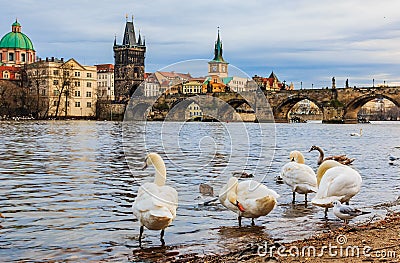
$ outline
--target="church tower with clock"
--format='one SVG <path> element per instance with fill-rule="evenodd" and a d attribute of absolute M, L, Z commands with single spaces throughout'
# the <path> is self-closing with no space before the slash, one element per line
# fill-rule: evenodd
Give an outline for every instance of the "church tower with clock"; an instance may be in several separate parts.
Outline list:
<path fill-rule="evenodd" d="M 220 39 L 219 29 L 218 32 L 217 41 L 215 42 L 214 55 L 214 59 L 208 62 L 209 66 L 208 72 L 209 76 L 217 76 L 220 78 L 224 78 L 228 77 L 228 63 L 224 60 L 222 55 L 223 51 L 222 47 L 222 43 Z"/>

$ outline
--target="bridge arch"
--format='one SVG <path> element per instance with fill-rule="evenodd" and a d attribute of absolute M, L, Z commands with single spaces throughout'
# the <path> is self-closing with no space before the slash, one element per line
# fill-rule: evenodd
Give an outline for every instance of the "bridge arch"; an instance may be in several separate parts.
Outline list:
<path fill-rule="evenodd" d="M 344 114 L 344 120 L 349 123 L 352 122 L 356 122 L 358 119 L 357 115 L 363 105 L 372 100 L 377 98 L 379 99 L 383 98 L 388 100 L 392 102 L 398 107 L 400 107 L 400 101 L 388 95 L 380 93 L 371 93 L 360 97 L 356 98 L 346 105 L 346 108 Z"/>
<path fill-rule="evenodd" d="M 290 111 L 295 105 L 301 101 L 306 100 L 308 100 L 312 102 L 322 111 L 323 107 L 323 105 L 317 100 L 309 96 L 300 96 L 296 94 L 297 95 L 292 95 L 288 97 L 283 101 L 275 107 L 274 111 L 275 121 L 278 122 L 288 122 L 288 116 Z"/>
<path fill-rule="evenodd" d="M 228 100 L 227 103 L 228 104 L 233 108 L 236 110 L 238 108 L 244 104 L 246 104 L 250 107 L 252 106 L 244 99 L 236 98 L 234 99 Z"/>
<path fill-rule="evenodd" d="M 152 107 L 153 106 L 146 102 L 140 102 L 138 103 L 132 103 L 128 106 L 126 111 L 125 112 L 124 120 L 130 121 L 134 120 L 135 121 L 145 121 L 147 118 L 150 111 Z"/>

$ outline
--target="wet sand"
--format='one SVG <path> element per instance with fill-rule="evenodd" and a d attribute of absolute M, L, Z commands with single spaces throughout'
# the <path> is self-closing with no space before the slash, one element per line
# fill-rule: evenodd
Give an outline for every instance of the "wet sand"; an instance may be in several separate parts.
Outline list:
<path fill-rule="evenodd" d="M 370 221 L 365 223 L 344 225 L 328 230 L 324 233 L 319 234 L 307 239 L 286 243 L 278 243 L 271 240 L 258 243 L 250 244 L 246 247 L 240 248 L 223 255 L 165 255 L 157 260 L 157 262 L 207 262 L 211 263 L 222 262 L 245 262 L 249 263 L 264 262 L 374 262 L 400 262 L 400 213 L 388 212 L 384 219 L 375 220 L 372 216 Z M 326 228 L 329 229 L 328 223 Z"/>

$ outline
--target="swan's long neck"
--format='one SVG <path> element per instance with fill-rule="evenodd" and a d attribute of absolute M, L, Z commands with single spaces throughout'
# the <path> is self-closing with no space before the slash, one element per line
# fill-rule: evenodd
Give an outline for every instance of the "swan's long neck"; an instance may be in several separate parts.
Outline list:
<path fill-rule="evenodd" d="M 319 166 L 317 173 L 317 184 L 319 188 L 320 182 L 321 180 L 327 170 L 334 167 L 339 166 L 341 166 L 341 164 L 335 161 L 331 160 L 328 160 L 324 162 Z"/>
<path fill-rule="evenodd" d="M 229 201 L 230 202 L 235 205 L 237 200 L 237 191 L 238 183 L 236 178 L 234 179 L 232 178 L 228 181 L 227 198 Z"/>
<path fill-rule="evenodd" d="M 319 147 L 316 147 L 316 150 L 319 152 L 320 156 L 319 154 L 318 164 L 321 164 L 322 163 L 324 158 L 324 154 L 323 150 Z"/>
<path fill-rule="evenodd" d="M 300 164 L 305 164 L 305 160 L 303 155 L 299 152 L 296 157 L 296 162 Z"/>
<path fill-rule="evenodd" d="M 166 168 L 164 162 L 161 160 L 155 160 L 157 161 L 153 162 L 153 166 L 154 166 L 156 171 L 155 176 L 154 183 L 159 186 L 164 186 L 166 181 Z"/>

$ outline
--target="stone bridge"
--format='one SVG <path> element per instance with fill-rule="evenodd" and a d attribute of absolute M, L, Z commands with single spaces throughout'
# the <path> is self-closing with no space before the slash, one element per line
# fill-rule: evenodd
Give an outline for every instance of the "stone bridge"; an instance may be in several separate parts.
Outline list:
<path fill-rule="evenodd" d="M 264 122 L 288 122 L 288 113 L 295 104 L 305 99 L 308 99 L 317 105 L 323 113 L 323 122 L 328 123 L 357 123 L 357 115 L 362 106 L 369 101 L 376 98 L 385 98 L 393 102 L 396 106 L 400 107 L 400 87 L 364 87 L 362 88 L 317 89 L 290 90 L 278 91 L 250 92 L 243 92 L 240 94 L 232 92 L 192 96 L 186 95 L 163 95 L 157 99 L 140 97 L 131 99 L 133 103 L 130 107 L 130 117 L 135 116 L 141 118 L 151 112 L 151 119 L 165 119 L 169 115 L 172 120 L 184 120 L 184 112 L 187 106 L 192 102 L 198 102 L 204 112 L 204 109 L 208 115 L 233 121 L 231 109 L 237 109 L 244 104 L 250 106 L 254 111 L 257 121 Z M 177 110 L 177 105 L 180 105 L 179 110 Z"/>

